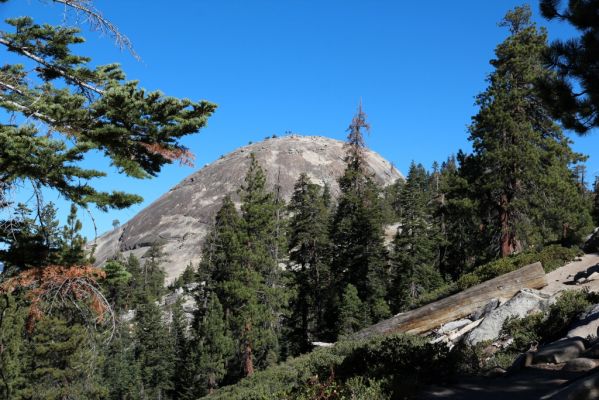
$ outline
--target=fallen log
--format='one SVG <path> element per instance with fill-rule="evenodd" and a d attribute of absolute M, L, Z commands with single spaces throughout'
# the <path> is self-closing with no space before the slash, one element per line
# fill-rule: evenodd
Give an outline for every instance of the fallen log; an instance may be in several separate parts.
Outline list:
<path fill-rule="evenodd" d="M 514 296 L 519 290 L 526 288 L 539 289 L 547 285 L 545 274 L 541 263 L 538 262 L 484 282 L 466 290 L 408 312 L 398 314 L 388 319 L 381 321 L 354 334 L 353 338 L 367 338 L 372 336 L 402 332 L 416 334 L 424 333 L 440 326 L 445 323 L 469 316 L 475 311 L 483 307 L 490 301 L 495 298 L 506 300 Z"/>

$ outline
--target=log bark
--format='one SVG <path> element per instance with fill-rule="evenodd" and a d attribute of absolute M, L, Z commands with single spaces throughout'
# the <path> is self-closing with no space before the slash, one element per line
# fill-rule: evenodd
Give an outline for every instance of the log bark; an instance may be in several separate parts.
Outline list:
<path fill-rule="evenodd" d="M 357 339 L 400 332 L 416 334 L 427 332 L 448 322 L 463 318 L 483 307 L 490 301 L 495 298 L 506 300 L 510 298 L 523 288 L 539 289 L 547 285 L 545 274 L 542 264 L 538 262 L 489 280 L 466 290 L 408 312 L 402 313 L 357 332 L 353 337 Z"/>

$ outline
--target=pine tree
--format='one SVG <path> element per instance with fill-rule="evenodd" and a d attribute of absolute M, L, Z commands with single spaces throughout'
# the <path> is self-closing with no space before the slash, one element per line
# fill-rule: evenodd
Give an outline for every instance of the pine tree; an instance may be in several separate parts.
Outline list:
<path fill-rule="evenodd" d="M 172 285 L 169 286 L 172 288 L 179 288 L 184 287 L 184 286 L 193 282 L 195 278 L 196 273 L 192 263 L 190 261 L 186 267 L 181 275 L 174 281 Z"/>
<path fill-rule="evenodd" d="M 504 257 L 549 239 L 548 233 L 535 231 L 535 226 L 541 226 L 546 223 L 539 218 L 539 206 L 551 210 L 552 216 L 544 212 L 543 217 L 549 220 L 551 225 L 549 232 L 559 240 L 569 240 L 573 232 L 584 228 L 586 217 L 577 217 L 575 213 L 563 213 L 560 206 L 569 207 L 554 189 L 556 185 L 567 191 L 568 195 L 578 196 L 569 166 L 584 159 L 570 149 L 568 140 L 549 116 L 547 109 L 543 108 L 534 88 L 535 82 L 551 73 L 542 67 L 542 55 L 546 48 L 546 33 L 537 29 L 530 21 L 531 13 L 529 7 L 518 7 L 508 13 L 501 25 L 510 28 L 511 35 L 495 49 L 496 57 L 491 63 L 495 69 L 489 76 L 489 87 L 476 98 L 480 109 L 470 128 L 470 137 L 474 151 L 471 161 L 477 170 L 471 183 L 477 190 L 476 196 L 481 199 L 481 215 L 485 224 L 485 232 L 494 250 Z M 554 195 L 549 205 L 546 198 L 550 194 Z"/>
<path fill-rule="evenodd" d="M 18 188 L 20 182 L 31 181 L 34 187 L 53 189 L 77 205 L 95 204 L 102 209 L 122 208 L 141 201 L 139 196 L 114 191 L 110 193 L 97 190 L 89 182 L 94 178 L 104 176 L 105 172 L 83 168 L 81 162 L 89 152 L 98 151 L 108 157 L 113 165 L 129 176 L 141 178 L 155 176 L 163 165 L 175 161 L 190 162 L 192 156 L 179 140 L 203 127 L 217 106 L 205 101 L 195 102 L 168 97 L 159 92 L 148 92 L 138 87 L 137 81 L 126 81 L 124 73 L 117 64 L 92 66 L 91 58 L 74 54 L 71 47 L 84 42 L 77 27 L 61 24 L 57 26 L 36 24 L 31 17 L 8 18 L 0 34 L 0 46 L 22 62 L 3 65 L 0 75 L 0 106 L 7 114 L 16 116 L 24 124 L 0 123 L 0 168 L 3 184 L 0 197 L 4 198 L 4 191 Z M 89 3 L 73 2 L 63 2 L 61 12 L 83 14 L 92 26 L 101 31 L 113 33 L 120 42 L 130 45 L 129 41 Z"/>
<path fill-rule="evenodd" d="M 15 398 L 17 389 L 23 382 L 26 366 L 23 361 L 23 354 L 25 350 L 24 336 L 25 326 L 25 310 L 19 306 L 17 300 L 14 296 L 4 293 L 0 293 L 0 300 L 0 335 L 0 398 L 7 399 Z"/>
<path fill-rule="evenodd" d="M 596 73 L 599 66 L 599 22 L 596 17 L 599 10 L 599 1 L 595 0 L 575 1 L 569 1 L 565 9 L 559 11 L 561 0 L 540 0 L 541 15 L 550 20 L 556 19 L 568 22 L 581 33 L 580 37 L 568 39 L 568 41 L 557 40 L 552 43 L 545 55 L 545 63 L 557 74 L 545 75 L 538 83 L 544 100 L 554 117 L 559 118 L 565 128 L 572 129 L 581 134 L 585 134 L 594 128 L 599 127 L 599 78 Z"/>
<path fill-rule="evenodd" d="M 170 313 L 171 315 L 170 332 L 171 339 L 173 343 L 174 359 L 174 366 L 172 379 L 173 385 L 170 397 L 174 399 L 185 399 L 189 397 L 192 392 L 190 386 L 194 383 L 189 380 L 194 378 L 191 372 L 196 365 L 188 365 L 195 363 L 190 353 L 190 344 L 188 330 L 188 321 L 185 315 L 180 298 L 171 306 Z"/>
<path fill-rule="evenodd" d="M 136 325 L 135 336 L 137 344 L 136 357 L 139 363 L 142 386 L 142 398 L 160 398 L 173 389 L 173 379 L 175 363 L 174 357 L 175 353 L 173 342 L 170 336 L 169 331 L 163 320 L 161 308 L 151 300 L 137 307 L 136 314 Z"/>
<path fill-rule="evenodd" d="M 71 398 L 102 399 L 106 393 L 106 389 L 101 383 L 100 377 L 101 359 L 90 335 L 84 326 L 78 323 L 69 323 L 63 318 L 54 316 L 43 318 L 37 322 L 30 341 L 28 344 L 25 357 L 26 379 L 16 398 L 67 399 Z"/>
<path fill-rule="evenodd" d="M 166 274 L 165 273 L 161 266 L 165 255 L 162 249 L 162 244 L 155 241 L 144 255 L 145 260 L 142 271 L 143 286 L 143 290 L 148 299 L 153 300 L 157 300 L 161 298 L 164 293 L 164 283 Z"/>
<path fill-rule="evenodd" d="M 357 331 L 365 326 L 364 309 L 363 304 L 359 297 L 356 287 L 349 283 L 344 290 L 343 293 L 339 310 L 339 317 L 337 322 L 339 327 L 339 336 L 341 337 L 349 335 Z"/>
<path fill-rule="evenodd" d="M 63 227 L 62 236 L 62 243 L 60 254 L 60 264 L 68 266 L 73 265 L 81 265 L 87 263 L 87 261 L 84 249 L 85 244 L 85 240 L 79 233 L 82 228 L 82 224 L 77 218 L 77 206 L 72 204 L 67 220 L 67 224 Z"/>
<path fill-rule="evenodd" d="M 291 287 L 295 293 L 290 305 L 291 313 L 287 323 L 292 354 L 298 354 L 312 349 L 311 342 L 318 338 L 324 332 L 326 324 L 325 317 L 325 310 L 330 284 L 329 249 L 328 232 L 329 210 L 326 204 L 327 200 L 318 185 L 311 183 L 306 174 L 301 174 L 296 183 L 289 207 L 291 216 L 289 224 L 289 269 L 291 273 Z"/>
<path fill-rule="evenodd" d="M 35 212 L 23 204 L 19 203 L 10 219 L 5 221 L 0 221 L 0 243 L 5 244 L 0 251 L 0 260 L 9 272 L 14 273 L 28 268 L 39 267 L 55 263 L 59 260 L 60 235 L 56 218 L 56 210 L 53 203 L 38 206 Z"/>
<path fill-rule="evenodd" d="M 485 251 L 486 243 L 480 230 L 482 223 L 479 213 L 479 200 L 474 192 L 474 186 L 468 183 L 474 181 L 476 175 L 472 175 L 469 166 L 468 157 L 461 151 L 457 157 L 451 157 L 441 165 L 440 182 L 440 187 L 434 213 L 439 227 L 440 238 L 439 247 L 439 268 L 443 275 L 454 280 L 474 266 L 477 261 L 486 260 L 487 255 Z"/>
<path fill-rule="evenodd" d="M 142 391 L 140 370 L 138 361 L 135 357 L 135 342 L 129 331 L 131 331 L 127 323 L 118 322 L 115 335 L 108 345 L 104 353 L 105 357 L 103 379 L 109 391 L 108 398 L 112 400 L 141 400 Z"/>
<path fill-rule="evenodd" d="M 332 220 L 331 234 L 332 254 L 332 272 L 336 278 L 335 291 L 339 301 L 347 284 L 351 284 L 357 288 L 360 298 L 368 308 L 368 315 L 371 321 L 375 322 L 388 316 L 390 311 L 386 301 L 388 281 L 388 274 L 386 262 L 386 251 L 383 243 L 381 190 L 373 180 L 367 169 L 364 159 L 364 140 L 361 129 L 368 128 L 366 117 L 360 106 L 350 126 L 346 148 L 346 169 L 339 181 L 341 192 L 337 208 Z"/>
<path fill-rule="evenodd" d="M 397 311 L 404 309 L 408 306 L 423 293 L 434 289 L 443 283 L 438 270 L 438 232 L 433 220 L 432 209 L 432 197 L 429 188 L 429 176 L 421 164 L 412 163 L 405 183 L 400 194 L 400 223 L 397 234 L 394 240 L 394 280 L 392 300 Z"/>
<path fill-rule="evenodd" d="M 257 298 L 248 301 L 248 314 L 242 318 L 241 331 L 244 344 L 244 374 L 250 376 L 255 366 L 262 368 L 277 362 L 279 350 L 280 321 L 287 299 L 282 284 L 281 269 L 278 264 L 278 257 L 284 236 L 277 232 L 281 227 L 277 218 L 277 208 L 276 197 L 266 189 L 266 174 L 252 153 L 249 167 L 239 194 L 241 201 L 241 213 L 243 232 L 242 276 L 250 288 L 255 287 Z"/>
<path fill-rule="evenodd" d="M 595 180 L 593 188 L 593 209 L 592 213 L 594 221 L 595 226 L 599 226 L 599 177 L 596 177 Z"/>
<path fill-rule="evenodd" d="M 128 301 L 128 295 L 127 290 L 132 276 L 121 262 L 116 260 L 111 260 L 104 265 L 104 269 L 106 276 L 103 282 L 102 281 L 104 287 L 107 299 L 113 304 L 113 308 L 118 311 L 123 310 L 126 308 Z"/>
<path fill-rule="evenodd" d="M 234 351 L 234 341 L 228 330 L 223 309 L 216 295 L 211 295 L 208 301 L 207 309 L 202 319 L 198 324 L 198 330 L 196 334 L 196 339 L 193 343 L 194 347 L 192 351 L 196 355 L 195 366 L 197 370 L 198 381 L 194 383 L 201 389 L 198 395 L 201 396 L 212 393 L 219 385 L 227 373 L 227 365 Z"/>
<path fill-rule="evenodd" d="M 125 264 L 126 272 L 132 275 L 128 282 L 124 295 L 126 308 L 130 309 L 134 309 L 137 305 L 145 302 L 144 282 L 143 273 L 139 260 L 131 253 L 128 257 Z"/>

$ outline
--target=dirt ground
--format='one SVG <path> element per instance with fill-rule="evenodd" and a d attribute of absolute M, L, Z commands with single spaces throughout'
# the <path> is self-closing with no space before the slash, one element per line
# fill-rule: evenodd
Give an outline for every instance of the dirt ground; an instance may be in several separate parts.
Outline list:
<path fill-rule="evenodd" d="M 545 288 L 541 289 L 541 291 L 552 295 L 562 290 L 575 289 L 582 289 L 587 287 L 592 291 L 599 291 L 599 279 L 594 280 L 583 284 L 577 285 L 575 282 L 575 277 L 582 272 L 599 272 L 599 253 L 593 253 L 591 254 L 586 254 L 578 259 L 579 260 L 570 263 L 547 274 L 546 276 L 548 284 Z"/>

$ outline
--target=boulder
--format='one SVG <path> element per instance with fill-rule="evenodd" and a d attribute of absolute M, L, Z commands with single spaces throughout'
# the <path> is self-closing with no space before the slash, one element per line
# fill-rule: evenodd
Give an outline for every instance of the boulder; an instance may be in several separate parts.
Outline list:
<path fill-rule="evenodd" d="M 554 400 L 586 400 L 599 399 L 599 373 L 596 373 L 579 379 L 559 390 L 547 396 L 545 396 L 541 399 Z"/>
<path fill-rule="evenodd" d="M 471 315 L 471 319 L 474 321 L 478 320 L 485 317 L 492 311 L 497 308 L 500 304 L 500 300 L 496 298 L 488 302 L 483 308 L 478 310 Z"/>
<path fill-rule="evenodd" d="M 594 231 L 592 235 L 587 239 L 583 247 L 583 250 L 587 253 L 592 253 L 599 252 L 599 227 L 594 229 Z"/>
<path fill-rule="evenodd" d="M 535 353 L 533 354 L 532 363 L 533 365 L 546 363 L 553 364 L 563 363 L 580 357 L 585 350 L 585 339 L 578 337 L 574 338 L 567 338 L 549 344 L 541 348 Z"/>
<path fill-rule="evenodd" d="M 586 350 L 583 355 L 586 357 L 593 358 L 599 358 L 599 343 L 594 343 L 591 347 Z"/>
<path fill-rule="evenodd" d="M 531 366 L 532 364 L 533 357 L 534 353 L 532 352 L 527 352 L 519 355 L 514 361 L 507 371 L 509 373 L 513 373 L 518 371 L 524 368 Z"/>
<path fill-rule="evenodd" d="M 466 344 L 473 345 L 483 341 L 496 339 L 500 334 L 503 324 L 508 317 L 523 317 L 534 312 L 545 311 L 549 306 L 551 302 L 551 296 L 534 289 L 521 289 L 515 296 L 499 307 L 491 311 L 482 321 L 478 327 L 470 332 L 466 338 Z"/>
<path fill-rule="evenodd" d="M 599 325 L 599 304 L 593 306 L 582 315 L 573 323 L 568 332 L 566 336 L 570 338 L 575 337 L 581 337 L 585 338 L 590 337 L 595 337 L 598 335 Z"/>
<path fill-rule="evenodd" d="M 562 370 L 569 372 L 580 372 L 589 371 L 599 366 L 599 360 L 591 358 L 581 357 L 567 361 Z"/>
<path fill-rule="evenodd" d="M 472 323 L 472 320 L 468 319 L 462 319 L 450 322 L 449 322 L 441 326 L 438 331 L 439 334 L 444 334 L 455 331 L 459 330 L 459 329 Z"/>

